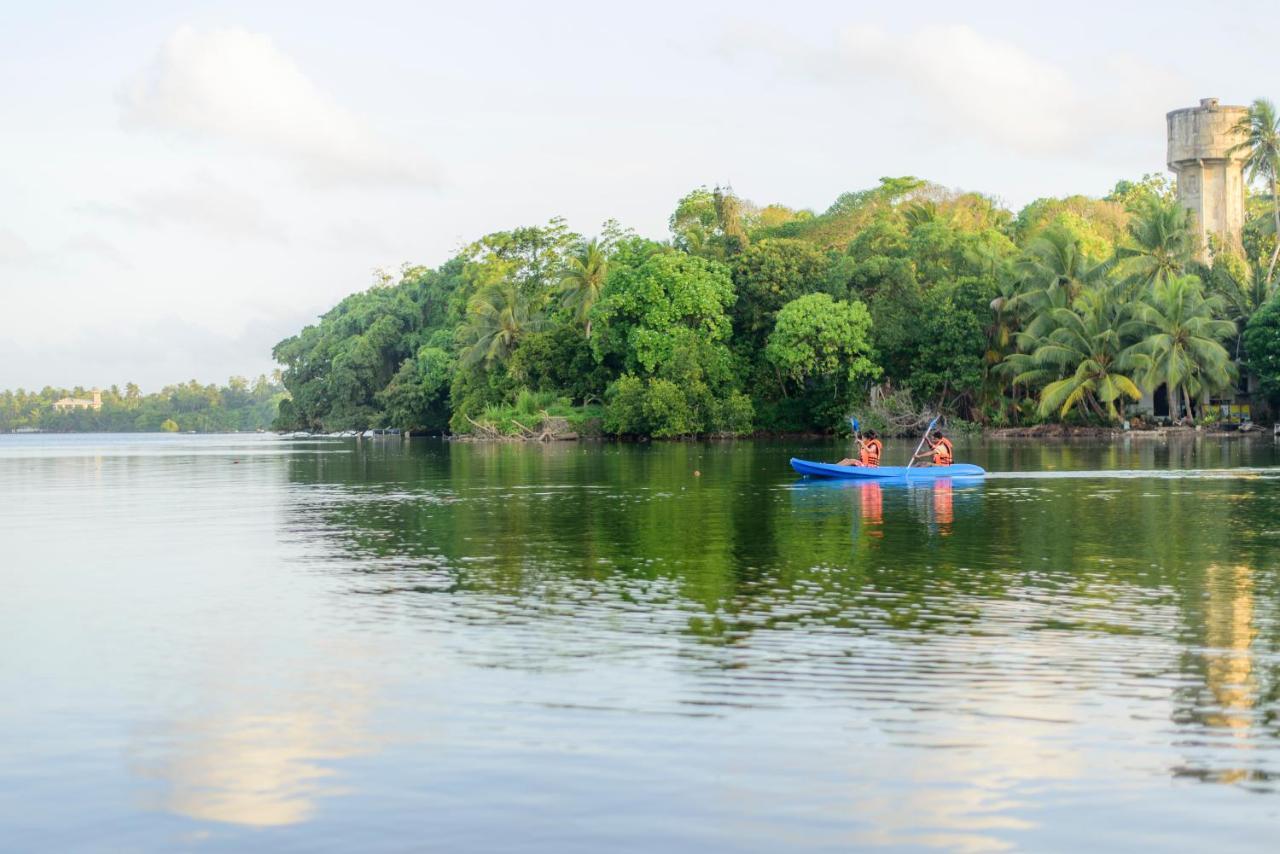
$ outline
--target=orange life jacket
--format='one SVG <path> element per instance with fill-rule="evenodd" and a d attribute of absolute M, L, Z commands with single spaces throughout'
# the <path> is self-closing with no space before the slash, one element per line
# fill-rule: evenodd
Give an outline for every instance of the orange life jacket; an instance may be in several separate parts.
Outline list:
<path fill-rule="evenodd" d="M 941 466 L 947 466 L 952 464 L 953 458 L 953 446 L 949 439 L 944 437 L 931 444 L 933 455 L 933 464 Z"/>
<path fill-rule="evenodd" d="M 863 442 L 860 453 L 860 460 L 864 466 L 875 467 L 879 465 L 882 449 L 882 443 L 877 439 L 871 439 Z"/>

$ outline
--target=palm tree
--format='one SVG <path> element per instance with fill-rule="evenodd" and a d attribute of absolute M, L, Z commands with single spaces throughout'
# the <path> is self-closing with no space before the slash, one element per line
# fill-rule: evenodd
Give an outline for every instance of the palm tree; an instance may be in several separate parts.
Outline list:
<path fill-rule="evenodd" d="M 592 329 L 590 311 L 601 295 L 608 272 L 608 257 L 596 238 L 582 247 L 580 251 L 567 259 L 560 280 L 560 291 L 564 304 L 570 307 L 578 321 L 584 323 L 586 339 L 590 339 Z"/>
<path fill-rule="evenodd" d="M 721 187 L 717 186 L 713 192 L 714 207 L 725 250 L 730 255 L 735 254 L 745 248 L 748 242 L 748 236 L 743 223 L 743 214 L 748 212 L 741 199 L 735 195 L 731 186 Z"/>
<path fill-rule="evenodd" d="M 1184 274 L 1192 256 L 1192 235 L 1189 225 L 1187 210 L 1174 200 L 1165 201 L 1153 196 L 1143 200 L 1128 228 L 1134 245 L 1116 248 L 1116 258 L 1129 270 L 1132 281 L 1145 286 L 1143 290 L 1149 290 L 1157 284 Z"/>
<path fill-rule="evenodd" d="M 988 346 L 984 356 L 984 372 L 987 379 L 993 382 L 996 397 L 1003 411 L 1005 399 L 1004 394 L 1006 380 L 1009 394 L 1008 401 L 1016 405 L 1018 398 L 1017 384 L 1012 380 L 1015 373 L 1008 368 L 1006 360 L 1016 349 L 1016 342 L 1023 318 L 1019 314 L 1016 300 L 1019 294 L 1020 281 L 1011 276 L 1006 275 L 996 278 L 998 294 L 990 303 L 991 313 L 991 322 L 986 329 Z"/>
<path fill-rule="evenodd" d="M 1229 353 L 1220 342 L 1235 334 L 1235 323 L 1217 317 L 1224 307 L 1219 296 L 1205 297 L 1199 278 L 1193 276 L 1182 276 L 1158 283 L 1147 299 L 1136 306 L 1135 313 L 1143 338 L 1136 347 L 1140 365 L 1144 370 L 1144 385 L 1153 390 L 1163 383 L 1168 389 L 1171 418 L 1178 419 L 1179 391 L 1188 417 L 1192 414 L 1192 396 L 1204 390 L 1226 387 L 1231 381 L 1236 369 Z"/>
<path fill-rule="evenodd" d="M 1228 152 L 1232 154 L 1245 153 L 1245 167 L 1251 180 L 1262 179 L 1268 183 L 1271 191 L 1273 223 L 1278 238 L 1267 271 L 1266 282 L 1272 282 L 1277 261 L 1280 256 L 1280 197 L 1277 193 L 1277 183 L 1280 178 L 1280 120 L 1271 101 L 1259 98 L 1252 103 L 1247 114 L 1240 119 L 1233 130 L 1245 138 Z"/>
<path fill-rule="evenodd" d="M 1004 277 L 996 281 L 998 295 L 990 301 L 991 321 L 987 328 L 988 348 L 985 358 L 988 363 L 994 364 L 1000 362 L 1012 349 L 1020 324 L 1020 318 L 1015 309 L 1019 283 L 1011 277 Z"/>
<path fill-rule="evenodd" d="M 1011 301 L 1013 308 L 1027 308 L 1037 312 L 1053 305 L 1069 304 L 1086 288 L 1104 278 L 1107 271 L 1106 265 L 1094 262 L 1083 250 L 1078 237 L 1065 228 L 1054 226 L 1045 230 L 1028 244 L 1025 256 L 1015 267 L 1023 283 L 1021 293 Z"/>
<path fill-rule="evenodd" d="M 1244 328 L 1251 316 L 1274 295 L 1276 288 L 1266 281 L 1264 273 L 1259 268 L 1251 267 L 1239 255 L 1229 252 L 1221 252 L 1214 255 L 1211 265 L 1198 267 L 1202 279 L 1210 293 L 1221 298 L 1225 318 L 1235 323 L 1237 329 L 1234 358 L 1239 360 Z"/>
<path fill-rule="evenodd" d="M 939 211 L 937 203 L 931 200 L 926 199 L 911 202 L 902 206 L 902 215 L 909 231 L 919 226 L 937 221 L 939 217 Z"/>
<path fill-rule="evenodd" d="M 546 323 L 540 307 L 529 297 L 523 294 L 516 283 L 507 281 L 488 288 L 473 296 L 468 305 L 468 322 L 463 331 L 464 339 L 470 342 L 463 354 L 464 363 L 472 365 L 482 362 L 488 365 L 505 360 L 526 334 L 537 331 Z"/>
<path fill-rule="evenodd" d="M 1053 328 L 1044 333 L 1024 332 L 1019 339 L 1024 352 L 1011 355 L 1006 360 L 1017 384 L 1045 384 L 1040 395 L 1039 414 L 1064 416 L 1073 408 L 1116 422 L 1121 417 L 1117 402 L 1126 397 L 1136 401 L 1141 398 L 1141 391 L 1128 374 L 1134 363 L 1133 347 L 1126 344 L 1128 306 L 1110 299 L 1102 291 L 1090 290 L 1081 293 L 1073 307 L 1059 306 L 1048 310 L 1044 318 Z"/>

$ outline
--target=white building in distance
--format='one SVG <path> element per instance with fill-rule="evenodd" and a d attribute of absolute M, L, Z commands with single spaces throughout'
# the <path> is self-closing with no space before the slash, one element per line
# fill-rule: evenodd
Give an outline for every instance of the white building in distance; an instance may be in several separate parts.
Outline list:
<path fill-rule="evenodd" d="M 60 399 L 53 404 L 54 411 L 63 412 L 80 409 L 91 409 L 96 411 L 101 409 L 102 405 L 101 392 L 97 389 L 92 390 L 92 399 L 65 397 Z"/>

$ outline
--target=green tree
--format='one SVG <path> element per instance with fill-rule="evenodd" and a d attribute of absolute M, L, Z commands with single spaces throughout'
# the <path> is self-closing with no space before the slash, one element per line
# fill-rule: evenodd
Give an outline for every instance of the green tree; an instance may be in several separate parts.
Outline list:
<path fill-rule="evenodd" d="M 560 282 L 560 294 L 565 305 L 571 309 L 577 321 L 583 324 L 586 338 L 590 340 L 592 329 L 591 310 L 599 298 L 606 280 L 608 267 L 608 257 L 598 241 L 593 239 L 582 247 L 580 251 L 567 258 Z"/>
<path fill-rule="evenodd" d="M 800 297 L 786 304 L 778 314 L 776 325 L 768 340 L 764 355 L 779 373 L 782 387 L 803 391 L 807 383 L 819 383 L 822 396 L 834 410 L 837 419 L 846 411 L 851 389 L 859 382 L 879 377 L 880 370 L 871 357 L 870 331 L 871 317 L 863 303 L 836 301 L 826 294 L 818 293 Z"/>
<path fill-rule="evenodd" d="M 987 332 L 993 314 L 990 306 L 995 289 L 994 281 L 967 275 L 951 283 L 933 288 L 925 295 L 916 324 L 918 338 L 906 377 L 906 384 L 924 400 L 932 401 L 941 409 L 957 412 L 967 419 L 980 418 L 979 401 L 987 371 L 986 358 L 988 346 Z"/>
<path fill-rule="evenodd" d="M 1257 377 L 1262 391 L 1273 399 L 1280 395 L 1280 299 L 1272 298 L 1250 317 L 1243 335 L 1247 367 Z"/>
<path fill-rule="evenodd" d="M 1033 310 L 1057 304 L 1058 294 L 1065 294 L 1068 305 L 1083 291 L 1105 277 L 1107 268 L 1086 254 L 1079 238 L 1068 229 L 1060 226 L 1053 226 L 1033 238 L 1027 246 L 1024 256 L 1015 267 L 1023 283 L 1017 302 L 1028 305 Z"/>
<path fill-rule="evenodd" d="M 631 433 L 642 423 L 652 436 L 681 435 L 711 432 L 740 432 L 750 427 L 751 405 L 738 390 L 737 366 L 727 345 L 732 331 L 727 312 L 735 297 L 728 267 L 715 261 L 670 251 L 635 255 L 612 270 L 595 314 L 600 325 L 592 343 L 601 362 L 617 366 L 624 375 L 606 392 L 606 408 L 616 414 L 606 417 L 606 430 Z M 676 392 L 684 402 L 676 406 Z"/>
<path fill-rule="evenodd" d="M 680 251 L 695 254 L 701 254 L 711 248 L 711 241 L 717 230 L 718 222 L 714 194 L 704 186 L 694 190 L 679 200 L 675 210 L 670 217 L 668 223 L 675 247 Z"/>
<path fill-rule="evenodd" d="M 1167 176 L 1160 173 L 1146 173 L 1137 181 L 1122 180 L 1117 182 L 1110 193 L 1102 201 L 1118 203 L 1131 212 L 1140 209 L 1151 200 L 1167 202 L 1175 200 L 1175 188 Z"/>
<path fill-rule="evenodd" d="M 608 366 L 597 359 L 591 345 L 576 328 L 566 324 L 551 327 L 524 337 L 512 355 L 508 367 L 509 374 L 520 385 L 539 392 L 559 392 L 580 403 L 600 400 L 606 387 L 615 376 Z"/>
<path fill-rule="evenodd" d="M 1258 267 L 1249 265 L 1239 254 L 1224 249 L 1213 253 L 1210 265 L 1201 268 L 1202 279 L 1206 284 L 1207 291 L 1221 299 L 1224 317 L 1236 324 L 1236 339 L 1232 356 L 1239 361 L 1241 355 L 1242 337 L 1250 318 L 1275 294 L 1275 288 L 1266 281 L 1264 272 Z"/>
<path fill-rule="evenodd" d="M 745 249 L 748 241 L 745 219 L 751 212 L 751 207 L 734 194 L 731 187 L 722 188 L 717 186 L 713 192 L 716 213 L 726 256 L 730 256 Z"/>
<path fill-rule="evenodd" d="M 569 230 L 563 218 L 553 218 L 544 226 L 533 226 L 488 234 L 464 249 L 460 256 L 463 262 L 461 274 L 468 284 L 464 294 L 468 298 L 499 283 L 511 283 L 526 297 L 537 299 L 549 296 L 558 286 L 566 258 L 581 241 L 581 236 Z"/>
<path fill-rule="evenodd" d="M 448 395 L 455 365 L 452 355 L 439 347 L 424 346 L 413 359 L 406 360 L 388 385 L 378 393 L 378 402 L 384 414 L 387 425 L 407 430 L 441 431 L 447 426 L 449 418 Z"/>
<path fill-rule="evenodd" d="M 808 293 L 816 292 L 825 286 L 830 263 L 825 253 L 802 240 L 779 238 L 762 240 L 749 246 L 734 259 L 732 276 L 737 298 L 732 311 L 736 334 L 745 336 L 757 347 L 773 327 L 777 311 L 788 302 Z"/>
<path fill-rule="evenodd" d="M 1221 342 L 1236 333 L 1234 323 L 1218 318 L 1223 304 L 1218 296 L 1205 297 L 1199 278 L 1193 276 L 1183 276 L 1158 283 L 1147 299 L 1135 304 L 1135 314 L 1143 340 L 1134 349 L 1140 356 L 1145 385 L 1152 390 L 1163 384 L 1167 387 L 1172 418 L 1179 418 L 1179 391 L 1187 417 L 1193 417 L 1192 396 L 1226 387 L 1231 382 L 1235 369 L 1229 354 Z"/>
<path fill-rule="evenodd" d="M 1137 401 L 1142 393 L 1129 375 L 1136 363 L 1135 355 L 1124 334 L 1126 308 L 1109 302 L 1099 291 L 1085 291 L 1072 307 L 1059 306 L 1048 311 L 1052 328 L 1043 333 L 1025 332 L 1019 338 L 1023 352 L 1010 355 L 1007 360 L 1015 384 L 1041 386 L 1039 409 L 1040 415 L 1064 417 L 1073 409 L 1114 422 L 1121 414 L 1117 404 L 1125 398 Z"/>
<path fill-rule="evenodd" d="M 642 406 L 645 420 L 652 436 L 660 438 L 696 435 L 702 427 L 701 419 L 697 418 L 689 402 L 685 391 L 671 381 L 663 378 L 656 378 L 649 380 Z"/>
<path fill-rule="evenodd" d="M 619 265 L 609 275 L 604 293 L 594 313 L 605 329 L 595 337 L 593 344 L 602 358 L 617 357 L 628 371 L 652 373 L 673 355 L 678 340 L 672 333 L 678 329 L 693 330 L 709 343 L 722 344 L 728 341 L 732 329 L 726 311 L 736 298 L 728 268 L 718 262 L 680 253 L 665 252 L 647 256 L 637 266 Z"/>
<path fill-rule="evenodd" d="M 487 289 L 473 297 L 468 306 L 468 324 L 461 330 L 465 347 L 463 354 L 463 364 L 492 366 L 498 362 L 504 362 L 524 336 L 541 329 L 547 319 L 539 306 L 537 298 L 526 295 L 515 282 L 506 282 Z"/>
<path fill-rule="evenodd" d="M 1078 195 L 1062 198 L 1047 198 L 1037 199 L 1023 208 L 1014 219 L 1009 229 L 1010 234 L 1019 245 L 1026 247 L 1038 236 L 1050 229 L 1068 232 L 1086 256 L 1096 259 L 1110 257 L 1114 251 L 1127 237 L 1127 224 L 1129 216 L 1124 203 L 1114 200 L 1101 200 Z"/>
<path fill-rule="evenodd" d="M 647 390 L 646 382 L 633 374 L 624 374 L 609 386 L 606 397 L 606 407 L 603 425 L 604 432 L 617 436 L 649 434 L 650 424 L 645 405 Z"/>
<path fill-rule="evenodd" d="M 1266 279 L 1268 283 L 1273 281 L 1277 260 L 1280 256 L 1280 195 L 1277 191 L 1277 184 L 1280 179 L 1280 120 L 1271 101 L 1259 98 L 1252 103 L 1246 115 L 1242 117 L 1235 127 L 1235 131 L 1245 138 L 1230 150 L 1231 154 L 1241 153 L 1245 155 L 1245 167 L 1251 180 L 1262 180 L 1269 186 L 1271 200 L 1274 230 L 1278 238 L 1269 263 Z"/>
<path fill-rule="evenodd" d="M 751 430 L 754 413 L 750 399 L 740 392 L 730 391 L 716 397 L 702 369 L 703 358 L 693 357 L 682 370 L 674 372 L 681 377 L 676 380 L 665 376 L 643 378 L 630 373 L 622 375 L 607 389 L 603 427 L 605 432 L 617 435 L 649 435 L 660 438 L 715 433 L 731 435 Z"/>
<path fill-rule="evenodd" d="M 669 226 L 675 246 L 680 251 L 715 259 L 724 260 L 745 248 L 748 241 L 747 229 L 754 207 L 736 196 L 730 188 L 716 187 L 710 191 L 704 186 L 691 192 L 680 200 L 669 220 Z"/>
<path fill-rule="evenodd" d="M 406 267 L 399 282 L 388 285 L 380 277 L 373 287 L 345 298 L 313 324 L 276 345 L 272 354 L 283 367 L 281 378 L 292 399 L 281 426 L 291 429 L 342 429 L 381 426 L 373 423 L 379 413 L 376 397 L 398 371 L 404 360 L 413 356 L 433 334 L 448 326 L 448 338 L 464 316 L 462 304 L 455 308 L 456 294 L 466 288 L 462 260 L 453 259 L 435 271 Z"/>
<path fill-rule="evenodd" d="M 1136 204 L 1134 217 L 1128 226 L 1132 244 L 1117 248 L 1116 256 L 1136 284 L 1147 290 L 1184 274 L 1192 256 L 1193 238 L 1189 225 L 1187 210 L 1175 200 L 1149 196 Z"/>

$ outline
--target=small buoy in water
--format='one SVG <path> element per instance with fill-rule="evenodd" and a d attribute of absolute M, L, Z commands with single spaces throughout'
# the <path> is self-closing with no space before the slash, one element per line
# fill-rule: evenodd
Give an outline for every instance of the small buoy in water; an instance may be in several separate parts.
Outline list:
<path fill-rule="evenodd" d="M 698 470 L 694 470 L 693 475 L 693 476 L 697 477 L 701 477 L 701 472 Z"/>

